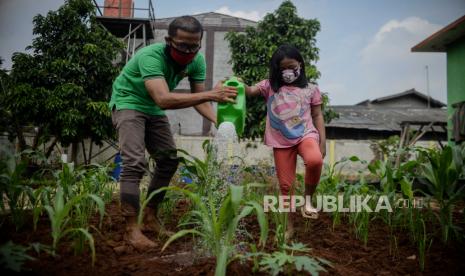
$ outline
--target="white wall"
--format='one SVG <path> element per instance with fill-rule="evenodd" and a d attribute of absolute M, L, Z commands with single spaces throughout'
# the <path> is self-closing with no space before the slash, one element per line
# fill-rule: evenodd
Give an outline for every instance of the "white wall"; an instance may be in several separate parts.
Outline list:
<path fill-rule="evenodd" d="M 345 157 L 357 156 L 362 160 L 368 161 L 366 165 L 359 162 L 347 162 L 344 166 L 343 172 L 346 174 L 357 174 L 359 170 L 366 171 L 366 167 L 369 162 L 373 160 L 374 156 L 370 146 L 374 141 L 368 140 L 327 140 L 326 151 L 327 153 L 323 163 L 331 164 Z M 247 141 L 231 145 L 233 156 L 241 156 L 247 165 L 265 164 L 274 166 L 272 149 L 265 145 L 260 141 Z M 202 148 L 202 143 L 207 139 L 212 139 L 212 137 L 179 136 L 174 135 L 177 148 L 185 150 L 195 157 L 202 159 L 206 156 Z M 92 161 L 97 162 L 102 162 L 110 157 L 117 151 L 111 149 Z M 430 147 L 437 146 L 436 142 L 432 141 L 421 141 L 416 144 L 417 146 Z M 298 172 L 304 172 L 304 166 L 301 158 L 298 158 Z M 94 152 L 99 152 L 99 147 L 94 145 Z M 88 145 L 85 146 L 88 150 Z"/>
<path fill-rule="evenodd" d="M 215 32 L 214 42 L 214 46 L 213 77 L 213 85 L 215 85 L 218 81 L 222 80 L 226 77 L 229 77 L 233 75 L 232 66 L 228 63 L 231 56 L 229 47 L 229 43 L 225 40 L 225 36 L 226 32 Z"/>

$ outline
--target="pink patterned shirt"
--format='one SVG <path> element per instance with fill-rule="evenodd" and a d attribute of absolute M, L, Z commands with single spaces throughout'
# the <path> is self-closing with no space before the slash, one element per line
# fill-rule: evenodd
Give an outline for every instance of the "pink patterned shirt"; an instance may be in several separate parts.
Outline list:
<path fill-rule="evenodd" d="M 316 85 L 310 84 L 305 88 L 301 88 L 293 86 L 282 86 L 276 94 L 272 89 L 269 80 L 267 79 L 256 84 L 262 96 L 265 98 L 267 106 L 267 113 L 265 135 L 265 144 L 274 148 L 284 148 L 291 147 L 299 143 L 304 139 L 309 138 L 315 139 L 319 142 L 319 132 L 315 127 L 312 120 L 311 111 L 312 106 L 321 105 L 322 101 L 321 93 Z"/>

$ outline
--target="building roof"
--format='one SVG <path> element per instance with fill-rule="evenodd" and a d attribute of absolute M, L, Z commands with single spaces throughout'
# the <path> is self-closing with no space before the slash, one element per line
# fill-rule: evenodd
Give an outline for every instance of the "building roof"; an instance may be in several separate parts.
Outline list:
<path fill-rule="evenodd" d="M 339 119 L 334 119 L 326 126 L 328 127 L 356 129 L 364 129 L 376 131 L 388 131 L 401 132 L 401 123 L 406 122 L 411 122 L 426 123 L 437 122 L 443 124 L 447 123 L 447 109 L 429 108 L 390 108 L 375 106 L 373 107 L 357 105 L 352 105 L 350 106 L 332 106 L 332 109 L 339 114 Z M 438 128 L 438 132 L 443 130 Z"/>
<path fill-rule="evenodd" d="M 450 44 L 460 39 L 465 37 L 465 15 L 458 19 L 437 32 L 433 34 L 418 44 L 414 46 L 411 50 L 413 52 L 445 52 Z"/>
<path fill-rule="evenodd" d="M 418 98 L 426 103 L 429 101 L 431 107 L 443 107 L 447 106 L 446 104 L 442 102 L 415 90 L 416 89 L 412 88 L 403 92 L 383 97 L 377 98 L 373 100 L 365 100 L 361 102 L 356 104 L 358 106 L 366 106 L 372 104 L 379 104 L 395 99 L 403 98 L 404 97 L 413 96 Z"/>
<path fill-rule="evenodd" d="M 227 27 L 244 28 L 248 26 L 255 27 L 257 24 L 257 22 L 250 20 L 219 13 L 213 12 L 206 12 L 208 13 L 203 13 L 192 15 L 194 17 L 199 20 L 201 24 L 205 27 Z M 158 26 L 163 25 L 168 26 L 170 22 L 177 17 L 170 17 L 166 18 L 155 19 Z"/>

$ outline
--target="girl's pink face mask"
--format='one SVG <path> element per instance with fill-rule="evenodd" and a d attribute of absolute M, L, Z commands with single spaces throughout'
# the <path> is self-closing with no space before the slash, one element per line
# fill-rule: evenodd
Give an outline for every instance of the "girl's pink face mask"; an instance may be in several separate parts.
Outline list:
<path fill-rule="evenodd" d="M 300 67 L 299 67 L 295 69 L 286 69 L 282 71 L 282 77 L 283 81 L 287 83 L 291 83 L 295 81 L 295 80 L 299 78 L 300 74 Z"/>

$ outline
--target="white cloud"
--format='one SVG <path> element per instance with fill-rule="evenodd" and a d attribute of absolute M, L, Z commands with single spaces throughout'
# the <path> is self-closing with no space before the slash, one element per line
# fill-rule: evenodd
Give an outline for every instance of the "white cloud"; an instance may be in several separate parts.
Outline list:
<path fill-rule="evenodd" d="M 255 21 L 258 21 L 262 19 L 263 15 L 262 15 L 257 11 L 243 11 L 237 10 L 239 11 L 233 11 L 227 6 L 223 6 L 215 11 L 215 12 L 224 14 L 236 17 L 247 19 Z"/>
<path fill-rule="evenodd" d="M 378 97 L 401 92 L 413 88 L 421 92 L 426 94 L 426 87 L 425 66 L 429 66 L 430 90 L 431 96 L 441 101 L 445 101 L 446 95 L 446 61 L 445 54 L 437 53 L 415 53 L 411 52 L 411 48 L 440 29 L 441 26 L 431 23 L 426 20 L 416 17 L 411 17 L 401 20 L 391 20 L 384 24 L 372 38 L 368 44 L 360 51 L 360 66 L 364 84 L 366 91 L 373 94 L 370 95 L 370 99 Z"/>
<path fill-rule="evenodd" d="M 396 20 L 391 20 L 382 26 L 369 43 L 361 52 L 363 62 L 366 63 L 379 62 L 380 59 L 389 60 L 393 57 L 399 58 L 411 55 L 410 49 L 415 45 L 427 37 L 441 28 L 442 27 L 417 17 L 410 17 L 400 21 Z"/>

